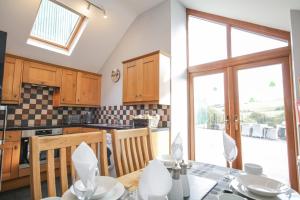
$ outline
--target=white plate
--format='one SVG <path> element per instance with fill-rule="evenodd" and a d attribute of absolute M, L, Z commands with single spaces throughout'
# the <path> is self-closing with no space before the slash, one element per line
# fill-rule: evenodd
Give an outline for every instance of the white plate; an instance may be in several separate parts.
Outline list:
<path fill-rule="evenodd" d="M 288 192 L 285 194 L 281 194 L 277 196 L 273 197 L 264 197 L 253 193 L 248 191 L 248 189 L 237 181 L 237 178 L 231 181 L 230 185 L 232 189 L 246 197 L 257 200 L 278 200 L 289 199 L 289 196 L 290 192 Z"/>
<path fill-rule="evenodd" d="M 122 183 L 118 182 L 115 186 L 112 191 L 111 191 L 106 195 L 102 198 L 100 199 L 103 200 L 116 200 L 118 199 L 124 194 L 125 190 L 124 185 Z"/>
<path fill-rule="evenodd" d="M 117 194 L 118 197 L 115 199 L 119 198 L 124 192 L 125 190 L 123 185 L 117 181 L 117 179 L 112 177 L 104 176 L 98 176 L 94 178 L 97 186 L 97 188 L 94 194 L 94 195 L 90 198 L 94 200 L 99 199 L 106 199 L 107 196 L 112 198 L 114 199 Z M 73 184 L 70 188 L 71 193 L 76 196 L 74 191 Z M 121 195 L 119 196 L 119 193 L 121 193 Z M 109 197 L 108 199 L 110 199 Z"/>
<path fill-rule="evenodd" d="M 224 193 L 218 196 L 218 200 L 245 200 L 247 199 L 234 194 Z"/>
<path fill-rule="evenodd" d="M 244 185 L 250 192 L 263 196 L 270 197 L 278 196 L 276 195 L 287 192 L 289 189 L 289 187 L 282 183 L 273 179 L 268 178 L 266 177 L 254 175 L 242 175 L 238 177 L 237 176 L 237 180 L 240 184 Z"/>

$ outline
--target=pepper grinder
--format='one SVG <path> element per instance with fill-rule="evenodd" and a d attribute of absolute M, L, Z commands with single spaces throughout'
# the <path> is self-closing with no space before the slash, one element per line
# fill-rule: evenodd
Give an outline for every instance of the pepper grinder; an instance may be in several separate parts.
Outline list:
<path fill-rule="evenodd" d="M 183 190 L 181 181 L 180 176 L 181 169 L 177 164 L 172 170 L 172 187 L 168 195 L 168 199 L 171 200 L 183 200 Z"/>
<path fill-rule="evenodd" d="M 188 166 L 183 160 L 180 164 L 181 169 L 180 174 L 181 184 L 182 182 L 183 197 L 189 197 L 190 195 L 190 190 L 188 178 L 187 173 L 187 166 Z"/>

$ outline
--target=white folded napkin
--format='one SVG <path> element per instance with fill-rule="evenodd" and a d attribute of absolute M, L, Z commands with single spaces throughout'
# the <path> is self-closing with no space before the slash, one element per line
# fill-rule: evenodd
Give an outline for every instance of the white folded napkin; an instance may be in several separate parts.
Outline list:
<path fill-rule="evenodd" d="M 161 162 L 157 160 L 153 160 L 143 171 L 143 172 L 140 177 L 139 183 L 138 192 L 139 199 L 144 200 L 153 200 L 164 199 L 171 189 L 172 185 L 172 179 L 170 174 L 166 168 Z"/>
<path fill-rule="evenodd" d="M 179 132 L 173 142 L 171 148 L 171 155 L 173 158 L 174 159 L 178 161 L 181 160 L 179 161 L 183 160 L 183 142 L 181 137 L 180 132 Z"/>
<path fill-rule="evenodd" d="M 72 156 L 72 160 L 77 173 L 80 179 L 85 186 L 85 187 L 89 187 L 89 183 L 94 183 L 95 179 L 96 171 L 98 171 L 98 161 L 92 149 L 84 142 L 82 142 L 76 149 L 73 153 Z"/>
<path fill-rule="evenodd" d="M 224 151 L 224 155 L 227 161 L 231 161 L 235 160 L 235 159 L 237 155 L 237 148 L 235 140 L 229 136 L 229 135 L 224 132 L 223 133 L 223 141 Z"/>

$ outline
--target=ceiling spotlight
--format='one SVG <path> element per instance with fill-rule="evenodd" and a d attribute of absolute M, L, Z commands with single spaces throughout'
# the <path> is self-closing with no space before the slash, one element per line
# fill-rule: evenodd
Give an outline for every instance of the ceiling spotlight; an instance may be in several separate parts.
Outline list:
<path fill-rule="evenodd" d="M 87 10 L 90 10 L 90 7 L 93 6 L 98 9 L 102 11 L 103 15 L 103 18 L 106 19 L 107 19 L 108 15 L 107 17 L 105 8 L 101 5 L 100 6 L 95 4 L 95 3 L 92 2 L 88 0 L 84 0 L 88 3 L 87 8 Z"/>
<path fill-rule="evenodd" d="M 109 17 L 106 15 L 106 11 L 104 9 L 103 14 L 103 18 L 106 19 Z"/>

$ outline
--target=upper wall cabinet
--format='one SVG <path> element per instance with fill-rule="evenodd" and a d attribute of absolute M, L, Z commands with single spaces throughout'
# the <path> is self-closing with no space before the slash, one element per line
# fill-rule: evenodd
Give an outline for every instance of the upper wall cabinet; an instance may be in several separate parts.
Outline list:
<path fill-rule="evenodd" d="M 93 74 L 91 73 L 72 70 L 62 69 L 62 75 L 61 86 L 55 90 L 54 97 L 54 106 L 83 106 L 94 107 L 100 105 L 101 91 L 101 75 Z"/>
<path fill-rule="evenodd" d="M 124 75 L 123 80 L 123 103 L 128 105 L 133 104 L 149 103 L 156 104 L 161 104 L 170 105 L 170 58 L 158 51 L 152 53 L 142 56 L 128 60 L 123 62 L 123 71 Z"/>
<path fill-rule="evenodd" d="M 76 104 L 85 105 L 99 106 L 100 105 L 101 91 L 101 76 L 93 74 L 81 72 L 78 72 L 77 77 L 77 81 L 76 100 Z"/>
<path fill-rule="evenodd" d="M 79 72 L 71 70 L 63 69 L 62 72 L 62 77 L 60 91 L 60 100 L 61 104 L 76 104 L 76 97 L 77 79 L 77 73 Z"/>
<path fill-rule="evenodd" d="M 101 93 L 101 75 L 63 67 L 55 66 L 50 64 L 46 64 L 36 61 L 37 62 L 24 58 L 20 59 L 19 57 L 11 55 L 7 55 L 5 59 L 2 99 L 2 103 L 9 104 L 20 104 L 22 83 L 26 83 L 51 87 L 55 87 L 55 91 L 53 97 L 53 106 L 71 106 L 94 107 L 100 105 Z"/>
<path fill-rule="evenodd" d="M 29 61 L 24 61 L 23 81 L 23 82 L 28 83 L 42 85 L 55 87 L 59 87 L 61 85 L 61 81 L 62 69 L 60 68 L 47 65 Z"/>
<path fill-rule="evenodd" d="M 9 104 L 17 104 L 20 102 L 21 92 L 22 78 L 23 64 L 23 60 L 10 57 L 7 56 L 5 59 L 4 72 L 3 80 L 2 99 L 2 103 Z"/>

